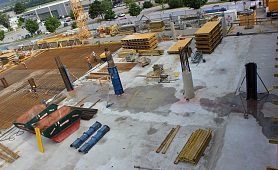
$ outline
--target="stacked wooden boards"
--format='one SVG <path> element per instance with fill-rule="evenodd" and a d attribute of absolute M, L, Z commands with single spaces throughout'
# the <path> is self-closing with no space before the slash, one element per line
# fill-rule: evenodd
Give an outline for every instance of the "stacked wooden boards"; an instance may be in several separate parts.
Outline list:
<path fill-rule="evenodd" d="M 179 54 L 179 49 L 180 47 L 184 47 L 188 45 L 190 45 L 190 44 L 192 40 L 192 38 L 185 38 L 187 39 L 177 41 L 167 52 L 169 54 Z"/>
<path fill-rule="evenodd" d="M 165 30 L 165 25 L 163 21 L 154 21 L 149 23 L 151 32 L 160 32 Z"/>
<path fill-rule="evenodd" d="M 212 53 L 217 46 L 221 41 L 223 37 L 222 34 L 222 29 L 220 25 L 220 21 L 211 21 L 213 22 L 208 22 L 202 26 L 199 30 L 194 33 L 195 38 L 196 42 L 195 42 L 197 50 L 198 51 L 204 53 Z"/>
<path fill-rule="evenodd" d="M 210 141 L 212 137 L 212 130 L 208 130 L 208 131 L 201 129 L 199 129 L 192 133 L 190 137 L 180 152 L 174 163 L 176 164 L 177 163 L 180 161 L 184 161 L 189 162 L 195 164 L 197 164 L 199 160 L 203 154 Z"/>
<path fill-rule="evenodd" d="M 155 33 L 149 33 L 145 34 L 141 34 L 133 35 L 129 35 L 122 39 L 121 40 L 122 47 L 126 49 L 146 50 L 151 50 L 157 47 L 158 43 L 157 37 Z"/>

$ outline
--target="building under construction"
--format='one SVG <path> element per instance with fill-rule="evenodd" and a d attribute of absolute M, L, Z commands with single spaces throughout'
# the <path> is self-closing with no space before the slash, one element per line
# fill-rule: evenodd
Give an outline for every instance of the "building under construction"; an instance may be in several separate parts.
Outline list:
<path fill-rule="evenodd" d="M 41 49 L 39 53 L 33 55 L 22 63 L 10 64 L 9 68 L 0 73 L 1 82 L 0 87 L 0 112 L 1 144 L 0 163 L 2 169 L 144 169 L 152 170 L 161 169 L 165 170 L 176 169 L 232 169 L 277 169 L 276 147 L 278 135 L 277 114 L 278 86 L 277 63 L 277 24 L 257 25 L 250 29 L 246 29 L 242 26 L 236 26 L 233 31 L 224 31 L 217 20 L 203 26 L 193 36 L 172 36 L 182 38 L 165 41 L 158 41 L 158 33 L 137 34 L 122 37 L 120 42 L 92 44 L 78 44 L 62 47 Z M 95 51 L 95 59 L 92 52 Z"/>

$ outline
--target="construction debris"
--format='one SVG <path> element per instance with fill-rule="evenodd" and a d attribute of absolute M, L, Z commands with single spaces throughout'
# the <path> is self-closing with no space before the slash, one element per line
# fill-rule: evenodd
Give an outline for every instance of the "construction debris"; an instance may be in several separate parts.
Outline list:
<path fill-rule="evenodd" d="M 169 139 L 173 133 L 175 129 L 176 128 L 172 128 L 171 130 L 165 138 L 159 147 L 157 148 L 156 153 L 159 153 L 165 145 L 166 143 Z"/>
<path fill-rule="evenodd" d="M 208 131 L 200 129 L 199 129 L 192 133 L 190 137 L 182 149 L 177 157 L 174 162 L 176 164 L 180 161 L 186 161 L 195 164 L 197 164 L 199 160 L 203 154 L 210 141 L 212 137 L 212 130 L 208 130 Z"/>
<path fill-rule="evenodd" d="M 142 67 L 146 67 L 145 66 L 150 64 L 151 61 L 152 60 L 146 57 L 141 57 L 137 59 L 138 64 Z"/>
<path fill-rule="evenodd" d="M 195 37 L 196 43 L 195 41 L 196 47 L 198 52 L 207 53 L 212 53 L 217 46 L 221 41 L 223 37 L 222 34 L 222 29 L 220 25 L 220 21 L 211 21 L 213 22 L 208 22 L 204 25 L 197 31 L 194 33 Z"/>
<path fill-rule="evenodd" d="M 174 131 L 169 138 L 166 143 L 164 148 L 162 152 L 162 154 L 165 154 L 169 147 L 174 138 L 178 131 L 180 127 L 178 124 L 175 129 L 174 130 Z"/>

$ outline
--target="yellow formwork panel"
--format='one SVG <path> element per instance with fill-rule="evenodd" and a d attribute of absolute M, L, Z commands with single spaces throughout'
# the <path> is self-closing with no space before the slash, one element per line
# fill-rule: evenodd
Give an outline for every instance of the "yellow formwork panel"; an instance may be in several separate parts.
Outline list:
<path fill-rule="evenodd" d="M 140 40 L 142 39 L 143 40 L 148 40 L 156 36 L 156 34 L 154 33 L 146 33 L 148 34 L 143 34 L 129 35 L 124 38 L 121 39 L 121 41 L 130 41 L 135 40 L 133 41 Z"/>
<path fill-rule="evenodd" d="M 221 22 L 219 21 L 211 21 L 213 22 L 208 22 L 205 24 L 198 30 L 194 33 L 194 35 L 199 34 L 208 34 Z"/>
<path fill-rule="evenodd" d="M 167 51 L 169 54 L 174 53 L 178 53 L 179 52 L 179 48 L 182 47 L 187 46 L 192 40 L 192 38 L 187 38 L 184 40 L 180 40 L 178 41 Z"/>

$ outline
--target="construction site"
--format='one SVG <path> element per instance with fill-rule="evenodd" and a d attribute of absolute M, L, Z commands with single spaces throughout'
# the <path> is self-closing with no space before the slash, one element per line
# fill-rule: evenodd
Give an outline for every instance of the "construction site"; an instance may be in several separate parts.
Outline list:
<path fill-rule="evenodd" d="M 266 169 L 273 170 L 278 169 L 278 116 L 278 76 L 277 65 L 278 23 L 275 17 L 264 22 L 256 19 L 264 13 L 262 8 L 252 13 L 241 14 L 249 17 L 239 17 L 231 27 L 223 16 L 210 16 L 198 27 L 181 31 L 176 30 L 174 19 L 170 17 L 168 36 L 163 36 L 168 25 L 161 21 L 148 21 L 149 29 L 139 32 L 134 25 L 130 30 L 129 26 L 119 27 L 115 25 L 108 28 L 104 26 L 98 29 L 98 36 L 92 44 L 87 38 L 95 36 L 89 31 L 85 14 L 79 1 L 71 0 L 71 8 L 76 11 L 75 16 L 79 30 L 77 34 L 67 36 L 59 35 L 39 40 L 36 44 L 21 47 L 14 50 L 1 51 L 0 90 L 0 169 L 16 169 L 32 170 L 43 169 L 93 169 L 100 170 L 115 169 L 176 170 L 196 169 L 205 170 Z"/>

